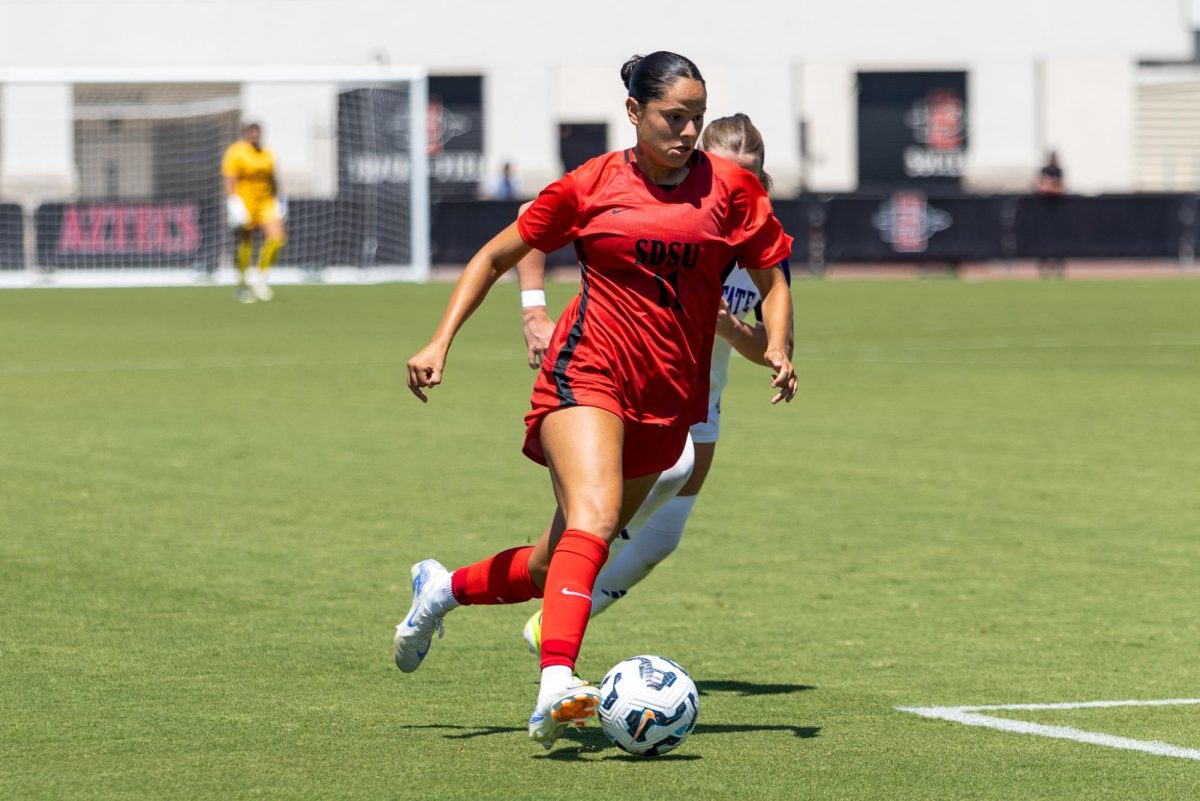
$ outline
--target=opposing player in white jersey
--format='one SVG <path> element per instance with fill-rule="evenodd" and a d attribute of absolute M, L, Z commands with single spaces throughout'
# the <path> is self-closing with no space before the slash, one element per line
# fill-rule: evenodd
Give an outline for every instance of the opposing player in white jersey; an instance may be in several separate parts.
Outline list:
<path fill-rule="evenodd" d="M 676 465 L 662 473 L 633 519 L 610 545 L 610 558 L 596 579 L 591 615 L 597 615 L 626 594 L 677 548 L 688 519 L 713 462 L 720 429 L 720 397 L 728 381 L 730 359 L 734 350 L 754 363 L 769 366 L 763 355 L 767 345 L 766 331 L 761 321 L 750 327 L 744 319 L 759 306 L 762 297 L 748 272 L 732 263 L 724 277 L 724 295 L 712 354 L 708 420 L 691 426 L 688 444 Z M 759 177 L 769 192 L 772 182 L 763 169 L 765 147 L 760 133 L 747 115 L 741 113 L 711 121 L 701 135 L 701 149 L 737 163 Z M 529 366 L 539 367 L 554 327 L 546 309 L 543 283 L 545 258 L 536 251 L 518 265 Z M 522 635 L 534 654 L 540 653 L 540 611 L 528 620 Z M 784 272 L 791 280 L 785 261 Z"/>

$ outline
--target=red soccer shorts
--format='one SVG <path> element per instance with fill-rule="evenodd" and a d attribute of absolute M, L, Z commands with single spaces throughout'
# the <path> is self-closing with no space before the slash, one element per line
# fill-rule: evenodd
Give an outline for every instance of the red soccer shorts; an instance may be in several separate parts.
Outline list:
<path fill-rule="evenodd" d="M 600 407 L 624 419 L 625 432 L 622 459 L 623 478 L 630 479 L 660 472 L 673 466 L 679 458 L 685 445 L 689 427 L 644 423 L 625 418 L 608 398 L 599 398 L 597 402 L 580 402 L 575 405 Z M 527 429 L 522 451 L 527 457 L 543 466 L 547 465 L 540 438 L 541 423 L 547 415 L 565 407 L 560 405 L 540 405 L 535 397 L 535 406 L 525 417 Z"/>

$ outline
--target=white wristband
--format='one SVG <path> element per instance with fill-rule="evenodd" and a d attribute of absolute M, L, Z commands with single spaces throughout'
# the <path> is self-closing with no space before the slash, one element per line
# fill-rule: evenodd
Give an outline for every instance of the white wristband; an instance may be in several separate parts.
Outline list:
<path fill-rule="evenodd" d="M 524 290 L 520 291 L 522 308 L 528 308 L 538 306 L 544 307 L 546 304 L 545 291 L 540 290 Z"/>

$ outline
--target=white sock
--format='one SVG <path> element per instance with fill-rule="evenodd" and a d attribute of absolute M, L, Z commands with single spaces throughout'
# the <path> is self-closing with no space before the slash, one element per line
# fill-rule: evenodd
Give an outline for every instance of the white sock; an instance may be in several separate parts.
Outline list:
<path fill-rule="evenodd" d="M 618 561 L 621 553 L 632 539 L 663 506 L 674 498 L 691 476 L 695 463 L 693 442 L 689 433 L 684 448 L 675 465 L 661 473 L 632 519 L 610 544 L 606 565 L 612 565 Z M 594 604 L 592 611 L 593 616 L 598 610 Z M 605 602 L 599 608 L 604 609 L 609 603 Z M 629 586 L 637 582 L 636 578 Z"/>
<path fill-rule="evenodd" d="M 431 606 L 435 614 L 440 617 L 461 605 L 454 596 L 452 586 L 452 572 L 446 574 L 439 582 L 430 588 L 432 599 Z"/>
<path fill-rule="evenodd" d="M 563 665 L 554 665 L 543 668 L 541 672 L 541 679 L 537 706 L 542 707 L 550 702 L 549 699 L 562 692 L 573 678 L 573 672 L 570 667 Z"/>
<path fill-rule="evenodd" d="M 695 463 L 694 445 L 689 434 L 685 442 L 685 446 L 675 465 L 661 473 L 627 527 L 630 533 L 643 528 L 656 513 L 681 490 L 691 476 Z M 613 558 L 610 545 L 609 560 Z"/>
<path fill-rule="evenodd" d="M 650 573 L 654 567 L 672 553 L 679 543 L 697 496 L 676 496 L 667 500 L 640 530 L 630 532 L 630 538 L 615 556 L 610 558 L 596 579 L 591 616 L 595 616 L 606 609 Z"/>

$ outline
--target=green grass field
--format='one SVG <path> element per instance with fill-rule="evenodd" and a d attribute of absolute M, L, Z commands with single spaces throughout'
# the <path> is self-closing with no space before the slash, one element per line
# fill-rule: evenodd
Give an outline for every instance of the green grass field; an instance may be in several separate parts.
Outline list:
<path fill-rule="evenodd" d="M 408 567 L 428 555 L 454 566 L 536 537 L 552 508 L 546 473 L 519 455 L 529 384 L 514 284 L 501 285 L 457 340 L 444 384 L 423 407 L 403 387 L 403 363 L 433 329 L 449 286 L 282 287 L 271 305 L 238 306 L 227 288 L 0 292 L 0 799 L 888 799 L 1186 799 L 1200 794 L 1198 762 L 921 718 L 895 708 L 1199 697 L 1200 598 L 1200 282 L 965 283 L 937 280 L 900 283 L 801 283 L 796 287 L 802 396 L 788 408 L 770 407 L 766 371 L 735 362 L 716 465 L 679 552 L 589 630 L 579 670 L 594 679 L 626 655 L 659 652 L 685 665 L 703 690 L 700 725 L 684 747 L 657 762 L 624 757 L 593 726 L 544 753 L 524 733 L 538 674 L 518 635 L 531 606 L 455 611 L 422 670 L 404 676 L 390 663 L 391 630 L 409 604 Z M 1200 748 L 1200 706 L 995 713 L 1016 719 Z M 563 304 L 575 287 L 554 285 L 551 300 Z"/>

